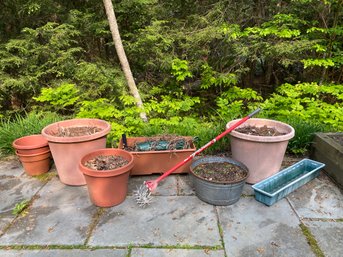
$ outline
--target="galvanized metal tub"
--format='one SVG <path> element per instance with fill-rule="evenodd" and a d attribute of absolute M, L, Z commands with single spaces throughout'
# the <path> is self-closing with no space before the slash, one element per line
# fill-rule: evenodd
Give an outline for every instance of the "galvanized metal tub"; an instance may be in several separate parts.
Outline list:
<path fill-rule="evenodd" d="M 236 203 L 239 199 L 242 193 L 244 184 L 249 173 L 247 168 L 244 164 L 233 159 L 227 157 L 207 156 L 208 157 L 203 157 L 193 162 L 190 167 L 190 174 L 194 189 L 198 198 L 203 201 L 213 205 L 230 205 Z M 197 175 L 193 172 L 196 167 L 201 164 L 206 163 L 213 163 L 215 162 L 225 162 L 233 164 L 245 170 L 248 174 L 242 180 L 233 182 L 231 183 L 227 182 L 223 183 L 212 181 L 207 180 Z"/>

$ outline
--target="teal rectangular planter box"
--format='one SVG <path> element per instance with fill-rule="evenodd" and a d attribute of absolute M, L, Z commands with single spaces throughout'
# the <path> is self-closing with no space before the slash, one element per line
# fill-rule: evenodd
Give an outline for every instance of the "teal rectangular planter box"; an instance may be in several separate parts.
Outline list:
<path fill-rule="evenodd" d="M 320 169 L 324 167 L 325 164 L 315 161 L 308 159 L 304 159 L 300 161 L 287 168 L 282 170 L 276 174 L 252 186 L 254 190 L 256 200 L 270 206 L 276 202 L 289 194 L 295 190 L 313 179 L 319 175 Z"/>

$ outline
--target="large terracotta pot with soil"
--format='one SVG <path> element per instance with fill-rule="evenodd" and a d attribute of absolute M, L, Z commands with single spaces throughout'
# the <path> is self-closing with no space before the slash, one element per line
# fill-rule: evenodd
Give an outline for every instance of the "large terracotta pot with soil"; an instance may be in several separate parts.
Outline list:
<path fill-rule="evenodd" d="M 86 181 L 81 171 L 80 171 L 78 163 L 84 155 L 94 150 L 104 148 L 106 147 L 106 139 L 107 135 L 110 131 L 111 127 L 108 122 L 98 119 L 73 119 L 69 120 L 61 121 L 46 126 L 42 131 L 42 135 L 48 140 L 50 149 L 53 157 L 60 180 L 64 184 L 76 186 L 85 185 Z"/>
<path fill-rule="evenodd" d="M 49 151 L 49 147 L 48 142 L 41 134 L 36 134 L 38 135 L 30 135 L 19 138 L 13 141 L 12 145 L 16 151 L 17 153 L 27 155 L 31 154 L 35 154 L 44 152 Z"/>
<path fill-rule="evenodd" d="M 229 134 L 232 154 L 232 158 L 241 162 L 247 166 L 249 170 L 249 176 L 247 179 L 247 183 L 253 184 L 263 180 L 271 176 L 279 171 L 286 151 L 289 140 L 294 137 L 294 129 L 289 125 L 278 121 L 267 119 L 252 118 L 248 120 L 243 124 L 238 127 Z M 238 120 L 234 120 L 226 124 L 227 129 Z"/>
<path fill-rule="evenodd" d="M 127 151 L 119 149 L 108 148 L 106 149 L 101 149 L 90 152 L 82 158 L 79 164 L 80 169 L 84 175 L 86 180 L 90 198 L 95 205 L 102 207 L 109 207 L 117 205 L 121 203 L 125 200 L 127 194 L 130 171 L 134 165 L 133 155 Z"/>
<path fill-rule="evenodd" d="M 202 201 L 215 205 L 230 205 L 236 203 L 239 199 L 242 193 L 243 187 L 249 172 L 247 167 L 243 164 L 237 161 L 227 157 L 207 156 L 194 161 L 190 167 L 190 174 L 196 194 Z"/>

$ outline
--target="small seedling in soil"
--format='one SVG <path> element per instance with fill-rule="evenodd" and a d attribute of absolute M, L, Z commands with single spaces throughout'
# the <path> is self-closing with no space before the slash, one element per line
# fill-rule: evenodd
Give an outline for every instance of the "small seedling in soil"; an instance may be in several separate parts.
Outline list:
<path fill-rule="evenodd" d="M 61 137 L 73 137 L 80 136 L 91 135 L 101 131 L 102 129 L 98 127 L 92 126 L 76 126 L 74 127 L 59 127 L 57 133 L 54 134 L 54 136 Z"/>
<path fill-rule="evenodd" d="M 12 214 L 14 215 L 18 215 L 24 212 L 24 211 L 29 205 L 30 201 L 28 200 L 24 200 L 16 204 L 13 210 L 12 209 Z"/>
<path fill-rule="evenodd" d="M 235 131 L 245 134 L 257 136 L 278 136 L 287 134 L 285 133 L 280 132 L 273 127 L 268 127 L 265 125 L 262 127 L 250 126 L 246 126 L 239 128 L 235 129 Z"/>
<path fill-rule="evenodd" d="M 120 156 L 110 155 L 104 156 L 106 155 L 101 155 L 87 161 L 84 165 L 89 168 L 95 170 L 111 170 L 122 167 L 128 164 L 128 161 L 124 158 Z"/>
<path fill-rule="evenodd" d="M 212 163 L 203 163 L 195 167 L 193 171 L 194 174 L 207 180 L 213 182 L 218 182 L 222 183 L 229 182 L 234 182 L 239 181 L 245 178 L 247 174 L 247 171 L 236 165 L 226 162 L 214 162 Z"/>

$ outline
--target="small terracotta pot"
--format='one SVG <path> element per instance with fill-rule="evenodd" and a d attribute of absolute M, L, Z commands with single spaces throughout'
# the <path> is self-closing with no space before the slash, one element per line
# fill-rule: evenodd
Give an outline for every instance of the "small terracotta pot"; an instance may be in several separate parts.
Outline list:
<path fill-rule="evenodd" d="M 92 202 L 96 205 L 100 207 L 109 207 L 117 205 L 121 203 L 125 200 L 127 194 L 128 186 L 128 182 L 130 171 L 134 165 L 133 155 L 131 153 L 124 150 L 111 148 L 101 149 L 93 151 L 83 157 L 79 163 L 79 167 L 81 171 L 84 175 L 86 180 L 90 198 Z M 126 159 L 129 163 L 126 165 L 116 169 L 110 170 L 103 170 L 99 171 L 90 169 L 84 165 L 87 161 L 101 155 L 107 156 L 112 155 L 120 156 Z"/>
<path fill-rule="evenodd" d="M 61 121 L 46 126 L 42 131 L 42 135 L 48 140 L 50 149 L 56 166 L 60 181 L 67 185 L 80 186 L 86 184 L 85 178 L 79 168 L 79 162 L 84 155 L 96 149 L 101 149 L 106 147 L 106 136 L 110 131 L 111 127 L 108 122 L 98 119 L 73 119 L 69 120 Z M 102 129 L 99 132 L 89 135 L 69 137 L 61 137 L 55 136 L 60 127 L 76 127 L 78 126 L 94 126 Z"/>
<path fill-rule="evenodd" d="M 19 154 L 29 155 L 30 154 L 35 154 L 45 152 L 49 150 L 49 148 L 48 141 L 40 134 L 36 134 L 38 135 L 31 135 L 22 137 L 17 139 L 13 141 L 12 145 L 16 150 Z"/>
<path fill-rule="evenodd" d="M 42 153 L 34 154 L 28 154 L 30 155 L 22 154 L 16 152 L 23 166 L 26 173 L 31 176 L 35 176 L 40 175 L 49 171 L 50 168 L 51 154 L 49 150 Z"/>

